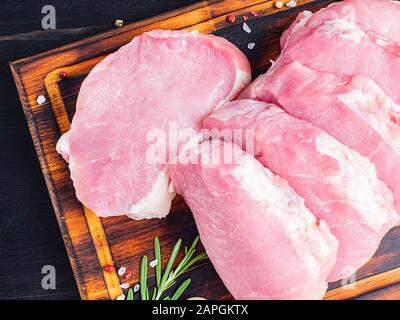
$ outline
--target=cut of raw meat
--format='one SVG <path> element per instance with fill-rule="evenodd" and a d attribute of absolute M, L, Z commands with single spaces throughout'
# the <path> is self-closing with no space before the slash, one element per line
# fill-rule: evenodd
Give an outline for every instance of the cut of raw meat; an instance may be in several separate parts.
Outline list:
<path fill-rule="evenodd" d="M 196 32 L 156 30 L 137 37 L 131 42 L 106 58 L 95 67 L 82 84 L 78 99 L 76 112 L 71 125 L 71 130 L 58 141 L 57 149 L 68 162 L 78 199 L 100 216 L 107 216 L 127 214 L 136 219 L 163 217 L 168 214 L 171 202 L 175 194 L 171 186 L 166 163 L 176 155 L 176 149 L 186 141 L 175 141 L 172 128 L 179 132 L 185 129 L 198 130 L 201 119 L 226 101 L 234 98 L 250 81 L 250 66 L 245 56 L 232 44 L 221 38 Z"/>
<path fill-rule="evenodd" d="M 185 151 L 192 154 L 192 162 L 178 161 L 177 165 L 171 166 L 170 175 L 178 193 L 182 195 L 192 211 L 204 246 L 214 266 L 228 289 L 236 299 L 321 299 L 327 287 L 326 279 L 336 260 L 337 241 L 323 220 L 317 220 L 309 210 L 304 206 L 304 202 L 282 178 L 275 176 L 251 155 L 241 150 L 236 144 L 212 139 Z M 234 154 L 230 163 L 226 159 L 215 155 L 229 154 L 226 149 Z"/>
<path fill-rule="evenodd" d="M 320 129 L 308 122 L 294 118 L 275 105 L 249 100 L 239 100 L 227 104 L 206 118 L 203 122 L 205 128 L 216 129 L 221 133 L 225 130 L 231 130 L 231 137 L 235 129 L 240 129 L 243 133 L 247 130 L 254 130 L 255 155 L 262 164 L 286 180 L 305 201 L 306 206 L 314 213 L 317 218 L 325 220 L 339 241 L 337 262 L 328 279 L 330 281 L 335 281 L 349 276 L 363 265 L 373 256 L 383 237 L 399 220 L 393 205 L 393 195 L 384 183 L 378 179 L 375 167 L 368 159 L 345 146 Z M 241 141 L 246 141 L 243 136 Z"/>
<path fill-rule="evenodd" d="M 284 33 L 281 39 L 281 44 L 283 48 L 289 38 L 292 44 L 305 36 L 328 21 L 340 19 L 355 24 L 365 32 L 374 41 L 388 50 L 397 54 L 400 54 L 400 18 L 400 2 L 396 1 L 378 0 L 347 0 L 335 3 L 319 11 L 314 15 L 308 11 L 300 13 L 293 24 Z"/>
<path fill-rule="evenodd" d="M 315 70 L 329 72 L 339 76 L 350 77 L 357 75 L 365 76 L 375 82 L 391 99 L 400 105 L 400 92 L 397 87 L 400 80 L 400 56 L 393 52 L 393 45 L 389 43 L 382 45 L 382 36 L 378 40 L 368 34 L 354 22 L 346 20 L 346 14 L 329 20 L 324 19 L 329 11 L 323 10 L 310 17 L 303 13 L 294 24 L 291 29 L 283 38 L 283 52 L 269 73 L 273 73 L 282 66 L 295 61 Z M 389 21 L 393 19 L 399 20 L 399 15 L 392 14 L 385 18 Z M 384 0 L 382 4 L 388 2 Z M 375 14 L 372 10 L 370 14 Z"/>
<path fill-rule="evenodd" d="M 330 73 L 319 72 L 306 67 L 297 62 L 293 62 L 277 69 L 267 76 L 262 76 L 247 89 L 243 96 L 277 104 L 297 118 L 311 122 L 334 137 L 342 143 L 369 158 L 376 166 L 379 178 L 385 182 L 393 192 L 396 209 L 400 213 L 400 180 L 399 176 L 400 168 L 400 106 L 396 104 L 372 81 L 362 76 L 355 76 L 351 78 L 342 78 Z"/>

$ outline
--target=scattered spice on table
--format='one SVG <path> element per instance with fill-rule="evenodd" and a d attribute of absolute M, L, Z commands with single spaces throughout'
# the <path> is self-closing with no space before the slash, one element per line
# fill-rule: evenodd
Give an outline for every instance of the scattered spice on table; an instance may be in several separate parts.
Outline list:
<path fill-rule="evenodd" d="M 44 95 L 40 95 L 36 98 L 38 99 L 36 100 L 38 105 L 40 105 L 46 102 L 46 97 L 45 99 Z"/>
<path fill-rule="evenodd" d="M 115 269 L 113 265 L 109 264 L 107 264 L 104 268 L 104 269 L 107 273 L 111 273 L 115 271 Z"/>
<path fill-rule="evenodd" d="M 124 275 L 124 280 L 127 281 L 132 277 L 133 273 L 131 271 L 127 271 Z"/>
<path fill-rule="evenodd" d="M 118 273 L 119 276 L 123 276 L 126 272 L 126 268 L 124 267 L 120 267 L 122 268 L 119 268 L 117 273 Z"/>
<path fill-rule="evenodd" d="M 122 27 L 124 23 L 123 20 L 119 19 L 115 20 L 115 26 L 118 27 Z"/>
<path fill-rule="evenodd" d="M 230 15 L 227 17 L 227 21 L 230 23 L 234 23 L 236 20 L 236 19 L 235 15 Z"/>
<path fill-rule="evenodd" d="M 248 23 L 243 23 L 243 30 L 248 33 L 251 33 L 251 29 L 250 28 L 247 24 Z"/>
<path fill-rule="evenodd" d="M 62 80 L 66 79 L 68 75 L 67 74 L 65 71 L 61 71 L 59 74 L 59 78 Z"/>
<path fill-rule="evenodd" d="M 289 7 L 293 8 L 297 6 L 297 2 L 293 0 L 291 0 L 285 5 L 288 7 Z"/>
<path fill-rule="evenodd" d="M 281 9 L 284 5 L 285 4 L 281 1 L 276 1 L 275 3 L 275 7 L 279 9 Z"/>
<path fill-rule="evenodd" d="M 129 288 L 129 284 L 127 283 L 123 283 L 119 286 L 123 289 L 128 289 Z"/>

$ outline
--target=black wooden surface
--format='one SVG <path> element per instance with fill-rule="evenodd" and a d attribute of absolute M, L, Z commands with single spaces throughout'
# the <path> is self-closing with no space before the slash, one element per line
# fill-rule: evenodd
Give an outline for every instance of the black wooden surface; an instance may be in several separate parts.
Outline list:
<path fill-rule="evenodd" d="M 79 296 L 44 181 L 8 65 L 9 61 L 28 56 L 113 28 L 115 19 L 123 19 L 126 23 L 137 21 L 196 2 L 195 0 L 62 0 L 55 1 L 44 0 L 0 0 L 0 177 L 0 299 L 79 299 Z M 42 277 L 41 270 L 44 265 L 53 265 L 56 270 L 56 290 L 44 290 L 41 286 Z M 41 26 L 43 16 L 41 12 L 43 5 L 53 5 L 56 9 L 56 30 L 43 30 Z"/>

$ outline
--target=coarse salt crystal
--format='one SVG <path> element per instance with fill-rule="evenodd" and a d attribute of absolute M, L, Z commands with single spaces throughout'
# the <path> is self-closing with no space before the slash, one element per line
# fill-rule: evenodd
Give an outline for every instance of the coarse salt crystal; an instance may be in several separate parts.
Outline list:
<path fill-rule="evenodd" d="M 292 8 L 297 6 L 297 2 L 293 0 L 289 1 L 286 5 L 287 7 L 291 7 Z"/>
<path fill-rule="evenodd" d="M 138 292 L 140 288 L 140 285 L 138 284 L 136 284 L 133 288 L 134 293 Z"/>
<path fill-rule="evenodd" d="M 40 105 L 46 102 L 46 97 L 45 99 L 44 95 L 41 95 L 37 97 L 37 101 L 38 105 Z"/>
<path fill-rule="evenodd" d="M 125 300 L 125 295 L 123 294 L 119 296 L 115 299 L 118 300 Z"/>
<path fill-rule="evenodd" d="M 255 43 L 248 43 L 248 47 L 247 45 L 248 49 L 252 50 L 255 46 Z"/>
<path fill-rule="evenodd" d="M 119 276 L 123 276 L 126 272 L 126 268 L 124 267 L 120 267 L 122 268 L 119 268 L 117 273 L 118 273 Z"/>
<path fill-rule="evenodd" d="M 273 63 L 274 65 L 275 61 L 271 59 L 269 61 L 272 65 Z"/>
<path fill-rule="evenodd" d="M 128 283 L 124 283 L 119 286 L 123 289 L 128 289 L 129 288 L 129 284 Z"/>
<path fill-rule="evenodd" d="M 149 264 L 149 266 L 152 268 L 154 268 L 156 265 L 157 267 L 158 261 L 159 260 L 156 259 L 152 260 Z"/>
<path fill-rule="evenodd" d="M 249 26 L 245 23 L 243 23 L 243 30 L 248 33 L 251 33 L 251 30 Z"/>

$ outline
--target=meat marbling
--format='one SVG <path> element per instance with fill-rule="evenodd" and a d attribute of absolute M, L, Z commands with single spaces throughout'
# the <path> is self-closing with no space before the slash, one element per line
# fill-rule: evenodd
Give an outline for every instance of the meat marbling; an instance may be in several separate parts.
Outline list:
<path fill-rule="evenodd" d="M 180 161 L 170 169 L 170 175 L 178 193 L 182 195 L 192 211 L 203 243 L 214 266 L 228 289 L 236 299 L 321 299 L 327 287 L 326 279 L 336 260 L 337 241 L 323 220 L 317 220 L 309 210 L 304 206 L 304 202 L 282 178 L 275 176 L 251 155 L 243 151 L 235 144 L 213 140 L 191 148 L 185 151 L 192 154 L 192 161 Z M 228 153 L 223 148 L 228 148 L 235 155 L 230 163 L 215 155 Z"/>
<path fill-rule="evenodd" d="M 340 143 L 323 131 L 308 122 L 295 118 L 274 105 L 250 100 L 239 100 L 227 104 L 212 114 L 203 121 L 204 127 L 210 129 L 219 129 L 213 133 L 218 133 L 225 138 L 227 129 L 231 131 L 229 136 L 234 137 L 233 130 L 239 130 L 243 133 L 254 129 L 254 146 L 256 158 L 265 166 L 286 180 L 305 201 L 306 206 L 314 213 L 317 218 L 325 220 L 339 241 L 337 262 L 328 279 L 330 281 L 335 281 L 349 276 L 363 265 L 373 256 L 383 237 L 400 219 L 394 208 L 392 193 L 383 182 L 378 179 L 375 167 L 368 159 Z M 247 142 L 244 135 L 240 141 Z"/>
<path fill-rule="evenodd" d="M 201 119 L 226 101 L 234 98 L 250 81 L 250 66 L 245 56 L 233 44 L 219 37 L 196 32 L 155 30 L 134 38 L 131 42 L 107 57 L 95 67 L 83 82 L 79 95 L 75 114 L 69 132 L 62 136 L 57 145 L 57 149 L 69 163 L 72 178 L 78 199 L 101 217 L 126 214 L 135 219 L 162 217 L 168 214 L 172 200 L 175 194 L 169 180 L 167 163 L 170 155 L 174 156 L 176 150 L 184 141 L 178 141 L 175 146 L 167 139 L 174 139 L 169 134 L 170 123 L 178 130 L 191 129 L 198 130 Z M 165 151 L 160 155 L 148 156 L 149 149 L 156 144 L 156 148 Z M 150 140 L 157 132 L 167 140 Z"/>
<path fill-rule="evenodd" d="M 396 104 L 372 81 L 362 76 L 357 75 L 351 78 L 337 76 L 331 73 L 316 71 L 302 65 L 297 61 L 279 68 L 267 76 L 255 81 L 242 96 L 278 104 L 289 113 L 296 117 L 310 122 L 327 132 L 342 143 L 355 150 L 367 157 L 375 164 L 379 178 L 385 182 L 393 192 L 396 209 L 400 213 L 400 180 L 398 176 L 400 169 L 400 106 Z"/>

